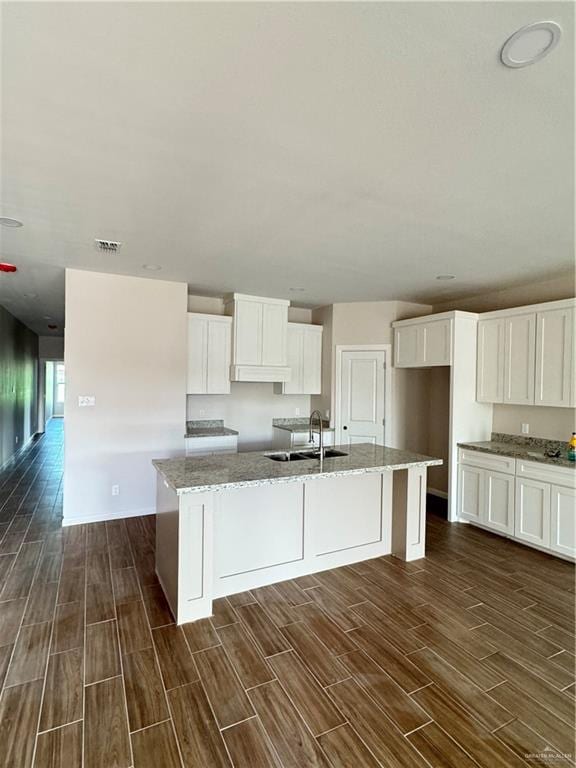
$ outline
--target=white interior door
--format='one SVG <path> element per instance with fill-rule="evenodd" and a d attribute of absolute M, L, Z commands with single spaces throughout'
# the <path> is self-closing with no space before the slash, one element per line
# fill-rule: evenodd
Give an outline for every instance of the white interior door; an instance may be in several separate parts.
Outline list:
<path fill-rule="evenodd" d="M 365 350 L 359 351 L 343 350 L 341 354 L 340 389 L 339 444 L 363 443 L 384 444 L 385 428 L 385 376 L 386 354 L 385 350 Z"/>

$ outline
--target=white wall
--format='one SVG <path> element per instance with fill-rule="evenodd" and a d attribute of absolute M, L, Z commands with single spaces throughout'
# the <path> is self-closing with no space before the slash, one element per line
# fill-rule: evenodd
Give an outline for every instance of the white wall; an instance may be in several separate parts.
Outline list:
<path fill-rule="evenodd" d="M 245 451 L 256 450 L 268 450 L 271 446 L 273 435 L 272 418 L 281 418 L 308 417 L 311 410 L 310 395 L 282 395 L 274 393 L 274 385 L 270 383 L 231 383 L 231 395 L 188 395 L 187 400 L 187 420 L 208 419 L 223 419 L 226 426 L 239 431 L 239 450 Z"/>
<path fill-rule="evenodd" d="M 64 524 L 100 520 L 154 512 L 155 507 L 155 473 L 151 464 L 152 459 L 182 454 L 185 416 L 186 339 L 187 284 L 72 270 L 66 271 L 66 305 L 65 360 L 67 377 L 65 421 Z M 96 399 L 95 407 L 78 407 L 78 395 L 93 395 Z M 112 485 L 120 485 L 120 496 L 111 496 Z"/>
<path fill-rule="evenodd" d="M 576 430 L 576 413 L 575 409 L 533 406 L 503 405 L 494 405 L 492 431 L 513 434 L 521 434 L 521 427 L 522 423 L 529 423 L 529 436 L 569 441 L 572 432 Z"/>

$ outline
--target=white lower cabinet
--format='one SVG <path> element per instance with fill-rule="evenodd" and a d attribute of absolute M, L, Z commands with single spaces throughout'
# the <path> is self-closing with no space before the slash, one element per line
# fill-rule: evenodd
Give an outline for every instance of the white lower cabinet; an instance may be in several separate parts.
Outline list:
<path fill-rule="evenodd" d="M 515 460 L 509 457 L 477 452 L 461 448 L 459 452 L 458 479 L 458 518 L 505 535 L 524 543 L 570 558 L 576 558 L 576 470 L 531 461 Z"/>
<path fill-rule="evenodd" d="M 500 473 L 485 471 L 484 476 L 484 525 L 494 530 L 511 535 L 514 531 L 514 477 Z"/>
<path fill-rule="evenodd" d="M 572 557 L 576 555 L 576 489 L 552 485 L 551 492 L 550 517 L 551 521 L 550 532 L 550 548 L 555 552 Z"/>
<path fill-rule="evenodd" d="M 507 534 L 513 533 L 514 525 L 514 477 L 506 474 L 463 464 L 459 464 L 458 498 L 459 518 Z"/>
<path fill-rule="evenodd" d="M 460 464 L 459 467 L 458 498 L 459 518 L 466 521 L 480 523 L 482 522 L 483 490 L 483 484 L 484 470 L 476 467 Z"/>
<path fill-rule="evenodd" d="M 523 478 L 516 478 L 516 496 L 514 534 L 516 538 L 543 547 L 549 547 L 550 541 L 550 485 L 539 481 Z"/>

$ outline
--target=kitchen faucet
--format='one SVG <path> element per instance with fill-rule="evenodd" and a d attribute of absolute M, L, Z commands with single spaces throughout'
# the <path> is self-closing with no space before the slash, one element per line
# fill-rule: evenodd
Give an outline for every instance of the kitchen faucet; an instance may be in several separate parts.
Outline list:
<path fill-rule="evenodd" d="M 324 455 L 323 426 L 323 422 L 321 414 L 319 410 L 313 410 L 309 419 L 309 441 L 313 443 L 314 430 L 313 427 L 314 419 L 317 418 L 318 423 L 319 445 L 320 468 L 322 469 L 323 465 Z"/>

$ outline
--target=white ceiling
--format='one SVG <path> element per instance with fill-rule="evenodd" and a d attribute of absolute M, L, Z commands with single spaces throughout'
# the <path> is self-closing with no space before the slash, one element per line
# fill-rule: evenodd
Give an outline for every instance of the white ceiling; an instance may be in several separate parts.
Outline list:
<path fill-rule="evenodd" d="M 556 275 L 573 266 L 574 79 L 573 6 L 571 2 L 207 3 L 12 3 L 3 4 L 2 137 L 2 215 L 18 217 L 26 226 L 16 230 L 1 229 L 0 256 L 19 265 L 17 275 L 0 275 L 0 303 L 40 333 L 46 333 L 46 314 L 63 323 L 65 266 L 189 282 L 191 292 L 217 296 L 230 290 L 288 298 L 310 306 L 341 301 L 395 299 L 434 301 Z M 504 68 L 497 57 L 502 44 L 520 25 L 551 18 L 565 29 L 560 46 L 540 64 L 517 70 Z M 102 255 L 92 247 L 95 236 L 123 241 L 119 255 Z M 440 273 L 454 273 L 458 279 L 444 284 L 433 279 Z M 154 274 L 141 269 L 146 262 L 163 266 Z M 290 293 L 289 287 L 306 287 L 304 293 Z"/>

